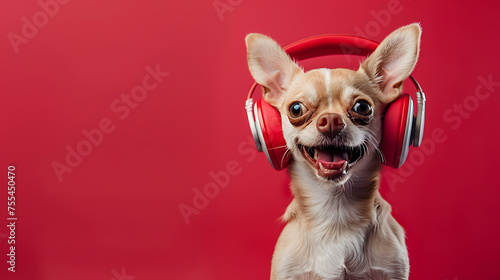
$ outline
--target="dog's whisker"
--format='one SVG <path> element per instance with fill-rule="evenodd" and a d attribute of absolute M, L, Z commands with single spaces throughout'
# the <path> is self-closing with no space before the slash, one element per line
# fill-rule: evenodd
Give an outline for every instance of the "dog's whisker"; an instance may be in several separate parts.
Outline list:
<path fill-rule="evenodd" d="M 379 146 L 379 143 L 377 139 L 376 140 L 376 135 L 374 131 L 366 127 L 359 127 L 359 129 L 363 130 L 365 133 L 366 131 L 364 143 L 363 142 L 362 147 L 365 152 L 370 154 L 370 159 L 373 159 L 378 156 L 380 159 L 383 158 L 381 150 Z"/>
<path fill-rule="evenodd" d="M 291 151 L 288 147 L 282 157 L 281 161 L 280 165 L 281 164 L 282 167 L 284 162 L 284 161 L 288 153 L 291 153 Z"/>
<path fill-rule="evenodd" d="M 349 178 L 342 186 L 342 187 L 344 191 L 345 192 L 350 195 L 352 195 L 353 191 L 354 185 L 353 181 Z M 347 189 L 346 191 L 346 187 L 347 185 Z"/>
<path fill-rule="evenodd" d="M 284 145 L 280 146 L 267 149 L 270 150 L 279 149 L 287 147 L 287 145 Z"/>

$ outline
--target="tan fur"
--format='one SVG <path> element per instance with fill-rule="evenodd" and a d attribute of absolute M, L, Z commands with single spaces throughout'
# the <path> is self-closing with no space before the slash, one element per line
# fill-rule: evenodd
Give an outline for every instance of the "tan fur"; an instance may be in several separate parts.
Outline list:
<path fill-rule="evenodd" d="M 414 24 L 399 29 L 389 35 L 357 71 L 345 69 L 319 69 L 303 72 L 271 38 L 258 34 L 251 34 L 246 37 L 249 67 L 256 81 L 265 87 L 264 98 L 279 110 L 282 117 L 283 133 L 293 158 L 288 168 L 291 178 L 291 188 L 294 198 L 282 218 L 287 223 L 277 242 L 272 262 L 271 279 L 408 279 L 409 263 L 403 228 L 391 216 L 391 206 L 379 195 L 380 165 L 377 150 L 381 139 L 382 115 L 387 105 L 401 94 L 402 81 L 408 77 L 415 65 L 418 56 L 421 28 Z M 320 176 L 304 157 L 297 145 L 314 146 L 326 141 L 355 147 L 369 141 L 367 153 L 349 169 L 349 174 L 330 180 Z M 327 139 L 315 128 L 318 117 L 324 113 L 335 113 L 341 116 L 346 128 L 333 139 Z M 368 101 L 373 106 L 373 117 L 367 125 L 357 125 L 348 114 L 354 103 L 361 99 Z M 290 105 L 298 100 L 308 109 L 307 122 L 293 123 L 289 113 Z"/>

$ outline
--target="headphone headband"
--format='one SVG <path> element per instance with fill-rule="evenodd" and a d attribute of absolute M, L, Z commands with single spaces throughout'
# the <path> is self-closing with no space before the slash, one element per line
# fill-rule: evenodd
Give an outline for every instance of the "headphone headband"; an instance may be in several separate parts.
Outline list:
<path fill-rule="evenodd" d="M 315 57 L 338 54 L 343 54 L 368 55 L 374 51 L 380 43 L 361 37 L 349 35 L 320 35 L 300 40 L 285 47 L 284 49 L 293 59 L 302 60 Z"/>

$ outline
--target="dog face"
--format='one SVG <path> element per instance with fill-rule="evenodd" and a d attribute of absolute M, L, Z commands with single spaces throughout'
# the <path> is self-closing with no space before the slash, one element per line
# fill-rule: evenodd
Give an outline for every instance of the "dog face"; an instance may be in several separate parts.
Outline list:
<path fill-rule="evenodd" d="M 358 178 L 368 163 L 379 160 L 376 154 L 381 139 L 382 117 L 387 105 L 398 97 L 402 90 L 403 81 L 411 74 L 418 57 L 421 29 L 416 23 L 401 28 L 391 33 L 361 65 L 357 71 L 346 69 L 317 69 L 305 72 L 288 56 L 274 40 L 261 34 L 249 34 L 246 39 L 249 69 L 256 82 L 264 87 L 264 99 L 280 111 L 282 119 L 283 134 L 294 161 L 294 170 L 299 169 L 302 173 L 326 183 L 345 184 L 354 173 Z"/>

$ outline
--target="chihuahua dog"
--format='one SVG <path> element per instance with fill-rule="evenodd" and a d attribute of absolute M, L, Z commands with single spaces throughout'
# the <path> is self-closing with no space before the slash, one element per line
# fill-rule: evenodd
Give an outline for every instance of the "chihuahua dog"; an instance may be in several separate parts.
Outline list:
<path fill-rule="evenodd" d="M 403 229 L 391 215 L 391 206 L 380 196 L 379 189 L 381 162 L 379 157 L 383 115 L 387 106 L 401 95 L 404 80 L 408 78 L 415 66 L 419 53 L 421 30 L 419 24 L 411 24 L 395 31 L 385 38 L 373 53 L 362 63 L 357 71 L 346 69 L 316 69 L 304 72 L 275 41 L 264 35 L 252 33 L 246 36 L 249 69 L 256 82 L 263 86 L 263 98 L 280 112 L 284 137 L 292 157 L 288 170 L 291 177 L 291 189 L 294 197 L 282 217 L 287 223 L 278 239 L 272 259 L 271 279 L 407 279 L 409 274 L 409 262 Z"/>

